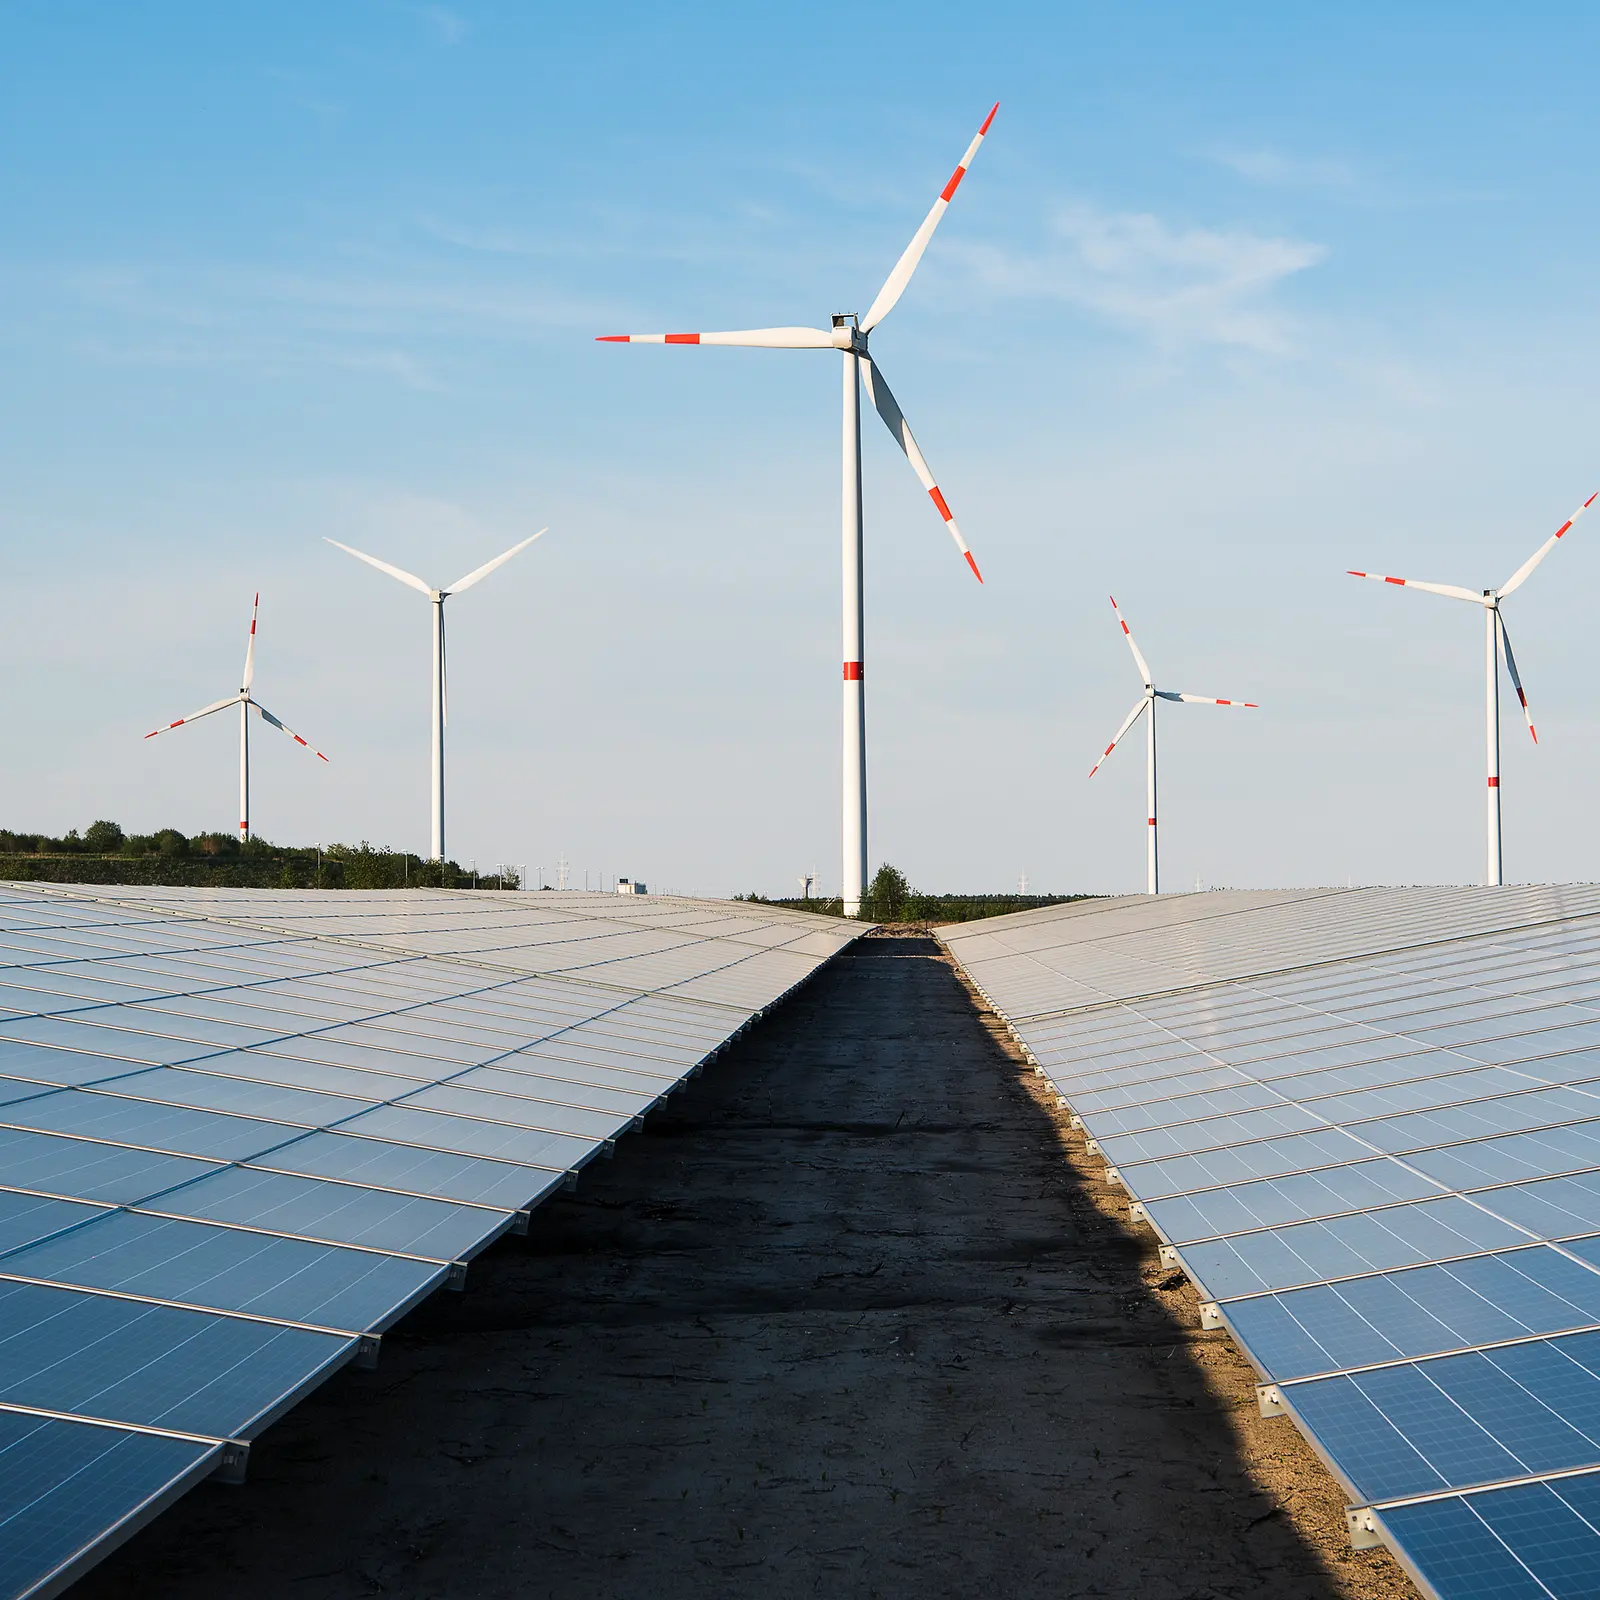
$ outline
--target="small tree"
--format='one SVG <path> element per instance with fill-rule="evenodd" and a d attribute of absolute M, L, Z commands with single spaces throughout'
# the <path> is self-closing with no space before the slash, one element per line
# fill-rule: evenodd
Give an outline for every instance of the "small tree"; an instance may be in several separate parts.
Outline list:
<path fill-rule="evenodd" d="M 862 915 L 869 920 L 877 922 L 892 922 L 904 920 L 907 904 L 913 894 L 905 874 L 885 862 L 878 870 L 862 900 Z"/>
<path fill-rule="evenodd" d="M 120 850 L 125 838 L 123 830 L 115 822 L 101 819 L 91 824 L 84 834 L 83 842 L 87 851 L 96 854 L 115 854 Z"/>

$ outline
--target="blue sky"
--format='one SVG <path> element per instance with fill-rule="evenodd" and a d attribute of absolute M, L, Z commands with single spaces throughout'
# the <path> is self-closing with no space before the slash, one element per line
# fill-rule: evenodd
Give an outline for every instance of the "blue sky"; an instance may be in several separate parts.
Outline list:
<path fill-rule="evenodd" d="M 452 607 L 451 854 L 637 875 L 686 891 L 783 890 L 807 867 L 838 883 L 838 368 L 828 354 L 595 346 L 594 333 L 824 321 L 868 303 L 993 100 L 1001 114 L 911 288 L 873 343 L 988 580 L 974 585 L 902 460 L 871 416 L 865 441 L 872 850 L 930 888 L 1136 889 L 1142 885 L 1142 751 L 1121 749 L 1091 785 L 1084 775 L 1139 689 L 1104 596 L 1115 591 L 1159 677 L 1182 690 L 1260 700 L 1259 713 L 1175 707 L 1162 723 L 1167 885 L 1473 881 L 1482 868 L 1480 621 L 1467 607 L 1345 579 L 1350 565 L 1478 587 L 1501 582 L 1600 480 L 1593 14 L 1580 8 L 1044 6 L 558 8 L 466 3 L 132 7 L 0 2 L 0 536 L 12 604 L 0 646 L 11 737 L 0 775 L 0 820 L 12 827 L 231 825 L 234 733 L 220 719 L 144 744 L 141 733 L 234 687 L 252 591 L 262 589 L 260 698 L 334 758 L 325 768 L 282 741 L 257 741 L 255 823 L 268 837 L 426 844 L 426 604 L 321 542 L 332 535 L 444 582 L 548 522 L 551 534 Z M 1598 525 L 1585 522 L 1506 608 L 1543 743 L 1504 723 L 1508 876 L 1596 878 Z"/>

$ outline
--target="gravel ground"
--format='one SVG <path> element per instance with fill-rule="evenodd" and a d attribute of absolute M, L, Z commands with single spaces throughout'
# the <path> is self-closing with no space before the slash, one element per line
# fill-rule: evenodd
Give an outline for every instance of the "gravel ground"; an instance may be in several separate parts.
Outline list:
<path fill-rule="evenodd" d="M 1347 1548 L 1340 1492 L 1287 1421 L 1257 1418 L 1251 1371 L 1224 1334 L 1201 1332 L 1195 1294 L 1157 1255 L 1047 1092 L 930 938 L 877 936 L 857 944 L 620 1144 L 617 1156 L 472 1266 L 465 1294 L 436 1296 L 386 1339 L 378 1371 L 343 1373 L 261 1438 L 244 1488 L 204 1485 L 75 1588 L 74 1600 L 397 1596 L 412 1600 L 722 1596 L 1113 1597 L 1184 1600 L 1240 1596 L 1415 1600 L 1392 1558 Z"/>

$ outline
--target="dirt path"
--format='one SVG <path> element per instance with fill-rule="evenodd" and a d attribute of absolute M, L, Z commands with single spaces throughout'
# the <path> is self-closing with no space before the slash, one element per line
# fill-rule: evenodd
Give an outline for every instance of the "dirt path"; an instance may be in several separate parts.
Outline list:
<path fill-rule="evenodd" d="M 857 945 L 620 1146 L 618 1155 L 473 1267 L 465 1295 L 438 1296 L 387 1339 L 379 1371 L 342 1374 L 256 1445 L 246 1488 L 203 1487 L 75 1589 L 74 1600 L 398 1596 L 411 1600 L 713 1596 L 1122 1597 L 1133 1600 L 1245 1596 L 1415 1598 L 1389 1558 L 1347 1551 L 1338 1492 L 1287 1422 L 1256 1418 L 1250 1372 L 1221 1334 L 1200 1333 L 1194 1295 L 1161 1271 L 1152 1245 L 1125 1230 L 1081 1146 L 930 939 L 875 938 Z"/>

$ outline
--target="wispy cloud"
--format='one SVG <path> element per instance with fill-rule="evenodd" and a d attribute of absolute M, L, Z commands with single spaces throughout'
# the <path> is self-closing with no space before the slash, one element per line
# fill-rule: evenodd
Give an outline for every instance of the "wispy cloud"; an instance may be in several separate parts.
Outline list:
<path fill-rule="evenodd" d="M 407 4 L 404 9 L 427 24 L 441 41 L 448 45 L 458 44 L 466 35 L 469 30 L 469 24 L 466 18 L 445 6 L 433 4 Z"/>
<path fill-rule="evenodd" d="M 1045 243 L 1034 253 L 1010 253 L 989 247 L 962 250 L 990 293 L 1052 298 L 1078 305 L 1166 344 L 1215 343 L 1281 354 L 1293 348 L 1294 323 L 1289 313 L 1271 302 L 1272 292 L 1288 279 L 1324 260 L 1328 251 L 1321 244 L 1236 230 L 1174 226 L 1149 213 L 1107 213 L 1081 203 L 1061 209 L 1048 224 Z"/>
<path fill-rule="evenodd" d="M 1249 182 L 1264 187 L 1298 190 L 1354 190 L 1357 182 L 1355 173 L 1345 162 L 1329 159 L 1301 159 L 1266 149 L 1226 150 L 1215 153 L 1211 159 Z"/>

